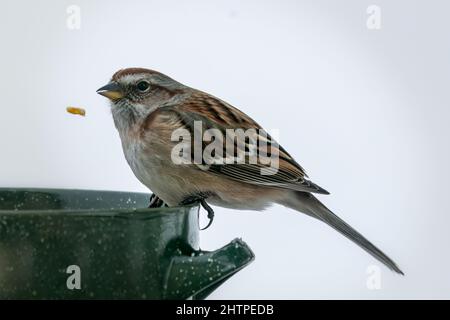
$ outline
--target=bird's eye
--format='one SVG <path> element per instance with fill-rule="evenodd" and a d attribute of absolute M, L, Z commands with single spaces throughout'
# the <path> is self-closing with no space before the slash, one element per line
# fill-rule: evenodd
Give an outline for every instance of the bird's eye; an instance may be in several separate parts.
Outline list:
<path fill-rule="evenodd" d="M 141 92 L 145 92 L 149 89 L 150 85 L 147 81 L 141 81 L 137 83 L 137 89 Z"/>

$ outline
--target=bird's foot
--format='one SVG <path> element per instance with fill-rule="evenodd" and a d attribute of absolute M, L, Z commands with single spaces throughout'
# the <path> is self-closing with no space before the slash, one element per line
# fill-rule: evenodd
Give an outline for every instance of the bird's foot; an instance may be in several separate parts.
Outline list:
<path fill-rule="evenodd" d="M 153 193 L 150 198 L 150 202 L 148 208 L 156 208 L 167 207 L 167 203 L 166 205 L 163 200 L 160 199 L 157 195 Z"/>
<path fill-rule="evenodd" d="M 207 216 L 209 220 L 209 221 L 206 227 L 205 227 L 200 230 L 205 230 L 210 227 L 214 219 L 214 212 L 212 208 L 207 204 L 205 195 L 192 195 L 187 197 L 179 204 L 183 206 L 185 205 L 189 205 L 197 203 L 200 203 L 202 207 L 206 210 L 208 214 Z"/>

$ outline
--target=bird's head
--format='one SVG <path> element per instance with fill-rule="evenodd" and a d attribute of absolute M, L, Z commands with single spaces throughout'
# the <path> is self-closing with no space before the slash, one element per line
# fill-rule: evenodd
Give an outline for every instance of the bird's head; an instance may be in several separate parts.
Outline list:
<path fill-rule="evenodd" d="M 146 118 L 148 114 L 172 101 L 181 97 L 188 88 L 180 83 L 165 75 L 156 71 L 142 68 L 128 68 L 117 71 L 113 76 L 108 84 L 97 90 L 97 93 L 106 97 L 111 101 L 112 112 L 116 125 L 119 130 L 139 121 Z"/>

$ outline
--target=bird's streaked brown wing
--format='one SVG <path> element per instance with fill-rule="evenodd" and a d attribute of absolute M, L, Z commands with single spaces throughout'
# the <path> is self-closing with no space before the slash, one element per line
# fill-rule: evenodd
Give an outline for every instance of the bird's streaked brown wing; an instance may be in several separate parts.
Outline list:
<path fill-rule="evenodd" d="M 278 167 L 276 170 L 268 164 L 258 160 L 257 163 L 248 163 L 216 164 L 211 164 L 207 166 L 201 165 L 202 170 L 207 170 L 212 173 L 224 176 L 234 180 L 251 184 L 309 192 L 328 194 L 328 192 L 308 179 L 304 169 L 253 120 L 248 116 L 236 108 L 221 100 L 205 93 L 201 92 L 196 92 L 180 104 L 175 107 L 168 107 L 166 111 L 173 112 L 178 117 L 180 124 L 193 133 L 195 120 L 201 122 L 203 130 L 215 128 L 221 131 L 223 137 L 226 137 L 226 129 L 255 129 L 256 133 L 252 138 L 258 142 L 265 141 L 269 147 L 269 153 L 275 151 L 278 155 Z M 249 148 L 247 140 L 244 146 L 239 146 L 235 144 L 235 149 L 241 150 Z M 203 142 L 203 148 L 209 144 Z M 221 142 L 225 147 L 225 141 Z"/>

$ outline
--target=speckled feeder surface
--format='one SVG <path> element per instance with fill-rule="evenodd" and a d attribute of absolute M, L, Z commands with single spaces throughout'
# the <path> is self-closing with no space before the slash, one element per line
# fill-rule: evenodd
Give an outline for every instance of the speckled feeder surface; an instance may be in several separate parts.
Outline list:
<path fill-rule="evenodd" d="M 236 239 L 224 247 L 213 252 L 199 251 L 198 206 L 154 209 L 147 209 L 149 194 L 103 191 L 34 189 L 0 189 L 0 299 L 185 299 L 191 297 L 198 299 L 206 297 L 229 277 L 254 260 L 254 254 L 243 241 Z"/>

